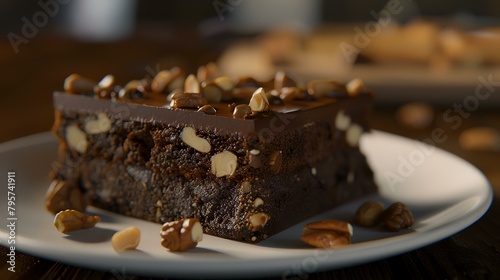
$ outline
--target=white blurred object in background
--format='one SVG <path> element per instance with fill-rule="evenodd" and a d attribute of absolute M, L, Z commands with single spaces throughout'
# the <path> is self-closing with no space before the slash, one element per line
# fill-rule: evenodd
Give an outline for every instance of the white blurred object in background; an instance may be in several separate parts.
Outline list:
<path fill-rule="evenodd" d="M 74 0 L 68 4 L 69 13 L 68 17 L 70 33 L 74 36 L 83 40 L 98 41 L 112 41 L 124 38 L 132 33 L 134 29 L 136 14 L 136 10 L 137 0 Z"/>
<path fill-rule="evenodd" d="M 240 5 L 235 5 L 233 11 L 227 13 L 231 23 L 231 27 L 239 31 L 248 32 L 258 32 L 265 31 L 271 28 L 287 26 L 302 31 L 309 31 L 319 23 L 320 18 L 322 0 L 253 0 L 251 1 L 240 1 Z"/>

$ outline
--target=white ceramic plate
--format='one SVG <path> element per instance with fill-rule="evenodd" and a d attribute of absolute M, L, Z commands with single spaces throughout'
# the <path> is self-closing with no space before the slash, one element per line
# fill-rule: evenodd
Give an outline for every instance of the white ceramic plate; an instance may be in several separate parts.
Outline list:
<path fill-rule="evenodd" d="M 301 275 L 363 263 L 403 253 L 443 239 L 465 228 L 477 220 L 487 211 L 492 199 L 492 190 L 484 176 L 470 164 L 448 153 L 426 146 L 417 145 L 415 141 L 377 131 L 363 137 L 361 145 L 375 171 L 381 194 L 355 201 L 303 222 L 257 245 L 246 244 L 205 235 L 204 239 L 195 249 L 182 253 L 172 253 L 161 247 L 159 235 L 160 225 L 122 216 L 94 208 L 89 209 L 103 218 L 96 228 L 66 235 L 58 233 L 52 225 L 53 216 L 44 210 L 44 194 L 49 184 L 48 173 L 56 154 L 57 143 L 50 134 L 44 133 L 5 143 L 0 145 L 0 170 L 6 187 L 7 171 L 16 171 L 16 250 L 41 257 L 74 265 L 113 272 L 117 276 L 136 274 L 167 277 L 245 277 L 274 276 L 287 277 L 296 274 Z M 302 227 L 306 222 L 327 218 L 350 220 L 359 204 L 368 199 L 381 199 L 387 205 L 396 200 L 405 202 L 414 212 L 417 221 L 411 229 L 396 234 L 386 232 L 379 228 L 369 229 L 354 226 L 353 245 L 335 250 L 309 248 L 301 243 L 299 238 Z M 132 225 L 138 226 L 143 232 L 139 249 L 118 254 L 111 248 L 110 239 L 114 232 Z M 0 241 L 3 246 L 7 246 L 7 228 L 3 225 L 0 229 L 2 237 Z M 6 203 L 7 189 L 3 187 L 0 194 L 2 205 Z M 394 185 L 388 183 L 386 176 L 397 178 Z M 1 206 L 2 217 L 7 217 L 6 207 Z"/>

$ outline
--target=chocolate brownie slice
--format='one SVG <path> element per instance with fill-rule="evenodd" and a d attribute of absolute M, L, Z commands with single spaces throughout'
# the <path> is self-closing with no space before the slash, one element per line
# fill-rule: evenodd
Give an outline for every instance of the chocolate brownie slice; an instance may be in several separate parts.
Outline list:
<path fill-rule="evenodd" d="M 191 217 L 198 218 L 203 225 L 205 233 L 246 242 L 258 242 L 302 220 L 345 202 L 376 191 L 372 172 L 358 146 L 361 134 L 369 130 L 366 115 L 371 106 L 372 96 L 359 80 L 352 81 L 346 85 L 332 81 L 312 81 L 305 87 L 281 72 L 272 80 L 264 83 L 246 77 L 235 81 L 225 77 L 195 77 L 191 75 L 186 79 L 175 69 L 157 75 L 153 80 L 133 81 L 121 88 L 108 81 L 102 81 L 92 90 L 93 83 L 77 75 L 66 79 L 65 92 L 54 92 L 56 119 L 53 130 L 60 142 L 59 160 L 51 172 L 52 178 L 78 186 L 94 206 L 126 215 L 160 223 Z M 183 87 L 179 90 L 172 89 L 174 83 Z"/>

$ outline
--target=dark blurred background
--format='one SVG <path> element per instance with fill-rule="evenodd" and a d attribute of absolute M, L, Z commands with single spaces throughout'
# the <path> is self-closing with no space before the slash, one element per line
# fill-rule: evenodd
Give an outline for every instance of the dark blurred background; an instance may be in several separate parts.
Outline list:
<path fill-rule="evenodd" d="M 282 0 L 212 0 L 208 1 L 67 0 L 12 1 L 0 0 L 0 116 L 0 143 L 37 133 L 49 131 L 54 120 L 52 93 L 63 89 L 63 80 L 74 72 L 96 80 L 113 73 L 121 86 L 130 80 L 155 75 L 159 70 L 179 66 L 191 74 L 201 65 L 215 60 L 226 75 L 248 74 L 266 77 L 280 69 L 294 72 L 304 79 L 323 78 L 345 81 L 359 76 L 375 93 L 375 105 L 368 118 L 373 128 L 419 140 L 430 138 L 436 128 L 443 130 L 448 139 L 437 146 L 469 161 L 483 172 L 491 182 L 495 195 L 492 209 L 477 225 L 437 244 L 389 261 L 384 260 L 373 264 L 311 277 L 311 279 L 328 279 L 376 271 L 382 280 L 397 277 L 394 271 L 407 270 L 407 277 L 445 279 L 498 279 L 498 268 L 494 263 L 498 258 L 498 198 L 500 194 L 500 66 L 500 0 L 374 0 L 370 1 Z M 48 278 L 95 278 L 109 279 L 111 275 L 51 262 L 27 255 L 18 261 L 22 280 L 44 275 Z M 469 110 L 459 117 L 461 124 L 453 127 L 443 118 L 448 111 L 464 107 L 466 100 Z M 476 91 L 486 79 L 490 94 L 486 100 L 477 100 Z M 390 23 L 382 29 L 376 18 L 382 10 L 399 12 L 389 13 Z M 345 53 L 345 46 L 355 50 L 353 59 Z"/>

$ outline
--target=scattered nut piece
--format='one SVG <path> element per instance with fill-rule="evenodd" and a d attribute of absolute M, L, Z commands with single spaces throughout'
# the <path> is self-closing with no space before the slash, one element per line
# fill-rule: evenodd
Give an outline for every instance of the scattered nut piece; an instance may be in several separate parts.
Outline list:
<path fill-rule="evenodd" d="M 347 92 L 348 92 L 350 96 L 355 96 L 361 93 L 366 91 L 366 88 L 362 80 L 358 78 L 355 78 L 347 83 L 346 86 Z"/>
<path fill-rule="evenodd" d="M 343 110 L 339 110 L 341 111 L 338 111 L 335 121 L 335 126 L 338 130 L 343 131 L 347 130 L 350 124 L 351 124 L 351 120 L 349 116 L 345 114 Z"/>
<path fill-rule="evenodd" d="M 89 144 L 87 140 L 87 136 L 85 132 L 84 132 L 79 128 L 77 124 L 71 124 L 66 128 L 66 132 L 65 134 L 67 143 L 70 148 L 75 151 L 82 154 L 86 152 L 88 148 Z"/>
<path fill-rule="evenodd" d="M 266 96 L 264 89 L 261 87 L 256 90 L 253 94 L 250 100 L 249 105 L 253 113 L 254 112 L 261 112 L 268 111 L 269 109 L 269 102 Z"/>
<path fill-rule="evenodd" d="M 335 248 L 351 244 L 351 237 L 353 234 L 353 230 L 352 226 L 348 223 L 343 221 L 335 220 L 326 220 L 317 222 L 310 223 L 305 225 L 301 236 L 301 240 L 306 243 L 312 246 L 320 248 Z"/>
<path fill-rule="evenodd" d="M 184 85 L 184 92 L 189 93 L 200 93 L 200 84 L 196 78 L 193 74 L 190 74 L 186 79 Z"/>
<path fill-rule="evenodd" d="M 84 229 L 86 229 L 96 226 L 94 225 L 100 221 L 100 216 L 90 216 L 76 210 L 71 210 L 67 210 L 61 211 L 57 213 L 54 219 L 54 225 L 57 230 L 62 233 Z"/>
<path fill-rule="evenodd" d="M 268 214 L 260 212 L 252 215 L 248 219 L 250 223 L 252 232 L 253 231 L 256 231 L 262 228 L 268 222 L 269 218 L 270 218 Z"/>
<path fill-rule="evenodd" d="M 421 102 L 412 102 L 404 105 L 399 108 L 396 113 L 396 117 L 399 122 L 404 125 L 410 127 L 418 129 L 422 129 L 427 127 L 431 125 L 433 121 L 434 117 L 434 112 L 431 106 L 425 103 Z"/>
<path fill-rule="evenodd" d="M 208 153 L 211 149 L 211 145 L 210 144 L 207 140 L 196 135 L 196 132 L 194 128 L 190 127 L 185 127 L 182 131 L 180 135 L 183 142 L 189 146 L 200 152 L 204 153 Z"/>
<path fill-rule="evenodd" d="M 199 110 L 198 108 L 198 112 L 202 112 L 209 115 L 214 115 L 216 114 L 216 110 L 213 106 L 209 105 L 206 105 L 202 106 Z"/>
<path fill-rule="evenodd" d="M 499 131 L 493 128 L 487 127 L 478 127 L 465 130 L 459 134 L 459 143 L 462 148 L 466 150 L 473 151 L 500 151 L 500 135 Z"/>
<path fill-rule="evenodd" d="M 131 250 L 135 249 L 139 245 L 141 236 L 141 232 L 136 226 L 132 226 L 125 229 L 119 231 L 115 233 L 112 237 L 111 242 L 113 247 L 115 251 L 119 253 L 123 252 L 127 250 Z"/>
<path fill-rule="evenodd" d="M 229 151 L 224 151 L 211 157 L 211 170 L 212 174 L 216 175 L 216 177 L 220 177 L 228 175 L 233 175 L 237 168 L 238 164 L 236 155 Z"/>
<path fill-rule="evenodd" d="M 372 227 L 377 225 L 381 222 L 382 216 L 383 211 L 384 213 L 384 207 L 382 203 L 373 201 L 367 201 L 360 206 L 356 212 L 355 219 L 358 224 L 364 227 Z"/>
<path fill-rule="evenodd" d="M 47 191 L 46 196 L 46 209 L 54 214 L 67 209 L 71 209 L 79 211 L 84 212 L 87 205 L 85 197 L 82 192 L 77 186 L 72 183 L 68 181 L 57 180 L 53 180 Z"/>
<path fill-rule="evenodd" d="M 277 174 L 281 170 L 282 164 L 282 151 L 276 151 L 271 154 L 268 164 L 271 166 L 271 171 L 273 174 Z"/>
<path fill-rule="evenodd" d="M 251 107 L 245 104 L 241 104 L 236 106 L 235 107 L 233 111 L 233 117 L 236 118 L 247 118 L 252 115 L 252 112 Z"/>
<path fill-rule="evenodd" d="M 382 215 L 383 223 L 388 230 L 396 232 L 401 230 L 412 226 L 414 222 L 414 216 L 410 210 L 407 206 L 400 202 L 396 202 L 384 211 Z"/>
<path fill-rule="evenodd" d="M 197 246 L 198 242 L 202 241 L 203 237 L 203 229 L 198 219 L 194 218 L 190 218 L 171 222 L 168 222 L 163 225 L 161 230 L 160 235 L 162 239 L 161 245 L 166 248 L 172 251 L 185 251 L 189 249 Z"/>
<path fill-rule="evenodd" d="M 355 147 L 359 145 L 359 141 L 361 136 L 363 132 L 363 130 L 361 126 L 357 124 L 353 123 L 354 124 L 351 124 L 347 130 L 346 135 L 346 140 L 349 145 L 353 147 Z"/>
<path fill-rule="evenodd" d="M 72 74 L 66 78 L 64 82 L 64 88 L 65 92 L 74 94 L 91 93 L 94 91 L 94 87 L 97 83 L 95 81 L 84 77 L 78 74 Z"/>
<path fill-rule="evenodd" d="M 101 112 L 97 114 L 97 119 L 86 122 L 85 127 L 85 132 L 89 134 L 98 134 L 108 132 L 111 128 L 111 121 L 107 116 L 106 114 Z"/>

